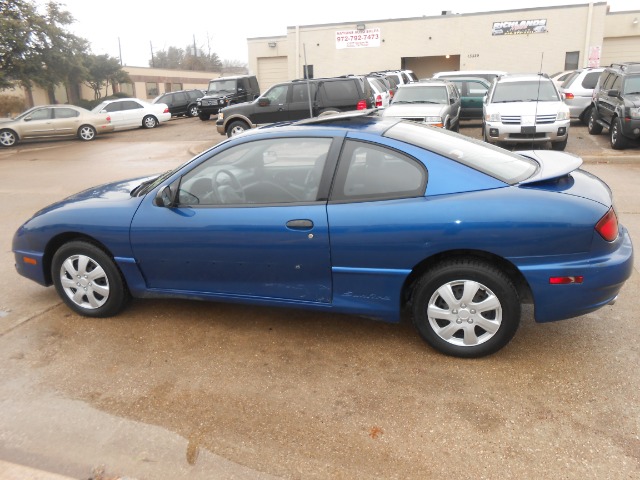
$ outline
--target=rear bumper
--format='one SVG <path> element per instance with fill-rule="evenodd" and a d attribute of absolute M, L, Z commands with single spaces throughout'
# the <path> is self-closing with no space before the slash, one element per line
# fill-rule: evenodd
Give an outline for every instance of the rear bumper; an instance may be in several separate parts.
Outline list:
<path fill-rule="evenodd" d="M 586 256 L 581 259 L 550 264 L 525 266 L 519 266 L 532 289 L 535 308 L 534 318 L 538 322 L 547 322 L 576 317 L 596 310 L 613 302 L 627 279 L 631 276 L 633 268 L 633 246 L 627 230 L 622 227 L 620 237 L 616 242 L 616 249 L 599 257 Z M 583 276 L 584 282 L 565 285 L 550 285 L 549 276 Z"/>

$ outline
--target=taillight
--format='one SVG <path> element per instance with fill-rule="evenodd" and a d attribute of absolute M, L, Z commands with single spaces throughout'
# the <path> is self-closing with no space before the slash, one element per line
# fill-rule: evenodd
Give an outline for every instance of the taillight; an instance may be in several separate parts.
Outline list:
<path fill-rule="evenodd" d="M 168 108 L 168 107 L 164 109 L 163 113 L 170 113 L 169 109 Z"/>
<path fill-rule="evenodd" d="M 574 99 L 574 94 L 573 94 L 569 92 L 565 92 L 565 99 Z"/>
<path fill-rule="evenodd" d="M 599 220 L 594 229 L 601 235 L 603 239 L 610 242 L 614 241 L 618 236 L 618 222 L 617 217 L 613 208 L 610 208 L 608 212 Z"/>
<path fill-rule="evenodd" d="M 106 123 L 110 123 L 111 122 L 111 118 L 110 115 L 107 115 L 106 121 L 108 122 Z"/>
<path fill-rule="evenodd" d="M 393 90 L 389 90 L 390 95 L 390 99 L 393 99 L 394 95 L 394 91 Z"/>
<path fill-rule="evenodd" d="M 377 95 L 375 105 L 377 107 L 382 107 L 382 97 L 381 95 Z"/>
<path fill-rule="evenodd" d="M 367 109 L 366 100 L 359 100 L 357 104 L 357 110 L 362 110 Z"/>

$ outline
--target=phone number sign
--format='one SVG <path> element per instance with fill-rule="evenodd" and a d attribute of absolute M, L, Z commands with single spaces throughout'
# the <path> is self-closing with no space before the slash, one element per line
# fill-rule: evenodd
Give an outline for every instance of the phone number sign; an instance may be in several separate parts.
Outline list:
<path fill-rule="evenodd" d="M 381 37 L 380 28 L 370 28 L 372 29 L 358 30 L 346 30 L 336 31 L 335 37 L 336 39 L 336 49 L 357 48 L 362 48 L 379 47 L 381 42 Z"/>

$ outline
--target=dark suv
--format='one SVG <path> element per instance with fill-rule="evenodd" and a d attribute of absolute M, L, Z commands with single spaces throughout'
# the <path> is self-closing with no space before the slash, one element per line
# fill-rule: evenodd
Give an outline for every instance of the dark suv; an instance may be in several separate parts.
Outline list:
<path fill-rule="evenodd" d="M 172 116 L 185 116 L 192 117 L 198 115 L 198 108 L 196 103 L 198 99 L 204 96 L 204 91 L 197 89 L 193 89 L 191 90 L 183 90 L 164 93 L 155 98 L 152 103 L 163 103 L 167 105 Z"/>
<path fill-rule="evenodd" d="M 220 110 L 216 126 L 219 133 L 230 137 L 259 125 L 283 121 L 298 120 L 311 117 L 323 116 L 345 111 L 366 109 L 375 107 L 374 92 L 364 76 L 351 76 L 305 80 L 297 80 L 272 86 L 269 90 L 252 102 L 230 106 Z"/>
<path fill-rule="evenodd" d="M 611 148 L 616 149 L 624 149 L 630 140 L 637 140 L 640 136 L 640 62 L 613 64 L 601 73 L 593 95 L 591 113 L 588 123 L 588 130 L 591 135 L 599 135 L 604 127 L 609 129 Z"/>
<path fill-rule="evenodd" d="M 199 118 L 204 121 L 209 120 L 211 115 L 217 115 L 220 109 L 230 105 L 252 101 L 260 95 L 260 90 L 258 82 L 255 75 L 242 75 L 244 76 L 221 77 L 210 81 L 206 95 L 197 102 L 199 114 Z"/>

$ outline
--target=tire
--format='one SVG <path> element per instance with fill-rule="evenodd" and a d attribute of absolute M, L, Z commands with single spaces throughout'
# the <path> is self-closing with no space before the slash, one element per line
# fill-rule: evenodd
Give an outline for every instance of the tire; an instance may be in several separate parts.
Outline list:
<path fill-rule="evenodd" d="M 190 117 L 194 117 L 198 116 L 199 113 L 197 105 L 190 105 L 188 108 L 186 116 Z"/>
<path fill-rule="evenodd" d="M 17 142 L 18 138 L 17 134 L 13 131 L 8 129 L 3 129 L 5 130 L 0 130 L 0 147 L 10 147 L 14 146 Z"/>
<path fill-rule="evenodd" d="M 82 125 L 78 130 L 77 135 L 79 139 L 85 141 L 89 141 L 93 140 L 96 136 L 97 134 L 96 130 L 93 126 L 89 125 Z"/>
<path fill-rule="evenodd" d="M 551 148 L 556 151 L 564 151 L 566 148 L 568 142 L 568 138 L 564 140 L 559 142 L 552 142 L 551 144 Z"/>
<path fill-rule="evenodd" d="M 443 261 L 425 273 L 416 286 L 413 297 L 413 321 L 422 338 L 439 352 L 456 357 L 473 358 L 485 356 L 496 352 L 505 346 L 513 337 L 519 326 L 521 314 L 521 306 L 517 291 L 509 278 L 499 269 L 483 261 L 468 258 Z"/>
<path fill-rule="evenodd" d="M 204 121 L 208 121 L 210 118 L 210 114 L 206 113 L 199 113 L 198 116 L 200 120 Z"/>
<path fill-rule="evenodd" d="M 228 126 L 227 131 L 227 135 L 229 138 L 237 135 L 241 133 L 242 133 L 249 128 L 247 124 L 241 121 L 234 121 Z"/>
<path fill-rule="evenodd" d="M 583 111 L 579 117 L 579 119 L 584 125 L 588 125 L 590 116 L 591 116 L 591 112 L 593 108 L 594 107 L 590 106 Z"/>
<path fill-rule="evenodd" d="M 157 127 L 159 123 L 157 119 L 152 115 L 148 115 L 143 118 L 142 122 L 142 126 L 145 128 L 149 129 Z"/>
<path fill-rule="evenodd" d="M 597 123 L 597 112 L 595 108 L 591 107 L 591 111 L 588 120 L 587 126 L 589 134 L 594 135 L 599 135 L 603 129 L 602 125 Z"/>
<path fill-rule="evenodd" d="M 614 117 L 609 130 L 611 147 L 614 149 L 619 150 L 626 148 L 627 144 L 627 139 L 623 136 L 622 131 L 622 122 L 619 117 Z"/>
<path fill-rule="evenodd" d="M 75 312 L 84 316 L 100 318 L 112 316 L 122 310 L 129 299 L 129 295 L 120 272 L 112 259 L 102 250 L 94 245 L 84 241 L 73 241 L 65 244 L 57 250 L 53 257 L 51 269 L 52 278 L 57 292 L 64 302 Z"/>

